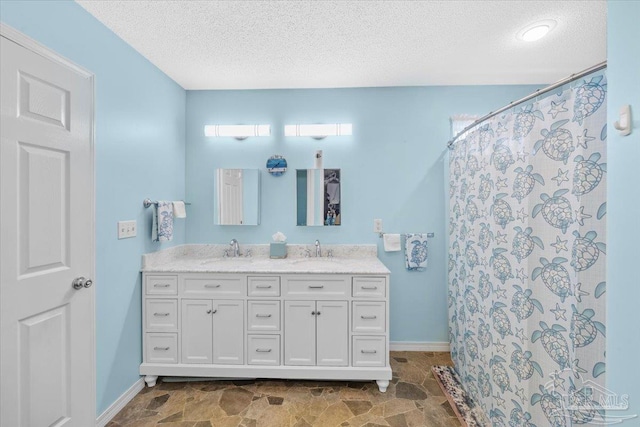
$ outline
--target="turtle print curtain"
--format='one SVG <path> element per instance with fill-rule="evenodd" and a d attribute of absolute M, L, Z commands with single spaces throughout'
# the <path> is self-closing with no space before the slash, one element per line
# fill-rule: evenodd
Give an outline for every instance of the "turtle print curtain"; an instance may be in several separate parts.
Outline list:
<path fill-rule="evenodd" d="M 560 427 L 603 421 L 604 413 L 597 396 L 604 391 L 605 347 L 606 162 L 606 76 L 600 71 L 564 87 L 541 99 L 487 120 L 454 144 L 450 154 L 450 177 L 449 328 L 452 358 L 463 385 L 493 426 L 536 427 L 549 426 Z"/>

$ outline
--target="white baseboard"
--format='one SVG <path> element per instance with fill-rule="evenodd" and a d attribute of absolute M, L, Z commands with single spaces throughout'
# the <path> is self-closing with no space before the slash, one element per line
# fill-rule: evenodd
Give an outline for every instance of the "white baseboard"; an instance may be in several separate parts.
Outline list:
<path fill-rule="evenodd" d="M 96 421 L 96 427 L 104 427 L 127 405 L 145 386 L 144 378 L 140 378 L 101 414 Z"/>
<path fill-rule="evenodd" d="M 406 341 L 391 341 L 390 344 L 390 351 L 417 351 L 440 352 L 450 352 L 450 346 L 449 342 L 428 342 Z"/>

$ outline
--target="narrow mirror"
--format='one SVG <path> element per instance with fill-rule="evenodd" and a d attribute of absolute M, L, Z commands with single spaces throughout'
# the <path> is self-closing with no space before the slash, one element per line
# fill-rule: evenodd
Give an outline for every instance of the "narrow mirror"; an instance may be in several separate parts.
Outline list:
<path fill-rule="evenodd" d="M 259 225 L 260 221 L 260 170 L 256 169 L 216 169 L 215 186 L 214 211 L 214 223 L 217 225 Z"/>
<path fill-rule="evenodd" d="M 297 226 L 337 226 L 341 224 L 341 178 L 340 169 L 297 169 L 296 173 L 297 189 L 296 187 L 297 209 Z"/>

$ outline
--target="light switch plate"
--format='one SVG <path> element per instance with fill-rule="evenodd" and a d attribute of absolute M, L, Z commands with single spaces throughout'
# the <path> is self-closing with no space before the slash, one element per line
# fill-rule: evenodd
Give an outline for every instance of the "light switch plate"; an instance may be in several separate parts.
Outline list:
<path fill-rule="evenodd" d="M 129 221 L 118 221 L 118 239 L 122 239 L 135 237 L 137 234 L 137 220 L 131 220 Z"/>
<path fill-rule="evenodd" d="M 382 219 L 374 219 L 374 227 L 373 231 L 377 233 L 382 233 L 383 231 Z"/>

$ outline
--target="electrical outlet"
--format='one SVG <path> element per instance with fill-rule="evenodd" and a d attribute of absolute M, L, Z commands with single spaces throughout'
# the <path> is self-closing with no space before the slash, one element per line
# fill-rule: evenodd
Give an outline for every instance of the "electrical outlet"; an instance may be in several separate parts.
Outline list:
<path fill-rule="evenodd" d="M 374 219 L 374 227 L 373 231 L 377 233 L 382 233 L 383 231 L 382 219 Z"/>
<path fill-rule="evenodd" d="M 137 220 L 131 220 L 129 221 L 118 221 L 118 239 L 122 239 L 135 237 L 137 234 Z"/>

